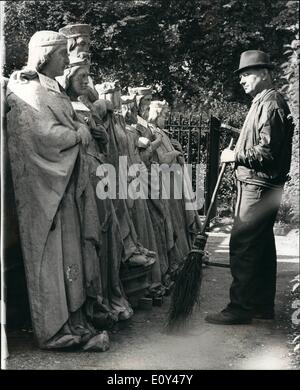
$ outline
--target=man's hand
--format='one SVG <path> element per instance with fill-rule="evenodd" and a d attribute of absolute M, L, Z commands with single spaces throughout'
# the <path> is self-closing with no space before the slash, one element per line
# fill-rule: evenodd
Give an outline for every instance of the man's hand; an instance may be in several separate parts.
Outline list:
<path fill-rule="evenodd" d="M 235 155 L 234 151 L 228 148 L 227 148 L 225 149 L 224 149 L 221 155 L 221 163 L 234 162 L 235 162 Z"/>
<path fill-rule="evenodd" d="M 77 134 L 78 134 L 81 141 L 82 145 L 86 147 L 90 142 L 92 138 L 91 134 L 90 133 L 88 128 L 84 125 L 80 125 L 77 130 Z"/>

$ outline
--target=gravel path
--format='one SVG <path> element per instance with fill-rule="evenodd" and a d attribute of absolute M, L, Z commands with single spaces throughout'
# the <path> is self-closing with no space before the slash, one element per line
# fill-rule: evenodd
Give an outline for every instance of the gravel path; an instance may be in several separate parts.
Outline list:
<path fill-rule="evenodd" d="M 204 269 L 200 307 L 195 311 L 187 329 L 182 333 L 175 335 L 164 334 L 164 324 L 167 314 L 170 298 L 166 297 L 161 307 L 154 307 L 148 311 L 137 310 L 132 320 L 122 329 L 110 334 L 111 344 L 110 350 L 104 353 L 64 352 L 52 352 L 39 350 L 34 346 L 31 333 L 21 332 L 8 333 L 8 344 L 10 356 L 7 360 L 7 369 L 87 370 L 120 369 L 130 370 L 145 369 L 242 369 L 274 369 L 279 370 L 300 368 L 292 351 L 290 334 L 291 330 L 291 281 L 299 271 L 299 231 L 291 231 L 287 236 L 276 236 L 278 259 L 278 273 L 276 311 L 276 321 L 255 321 L 251 324 L 239 326 L 221 326 L 209 324 L 204 321 L 205 314 L 209 311 L 222 309 L 227 303 L 229 287 L 231 279 L 229 269 L 210 267 Z M 209 233 L 207 248 L 214 261 L 228 261 L 228 250 L 229 234 L 222 232 Z"/>

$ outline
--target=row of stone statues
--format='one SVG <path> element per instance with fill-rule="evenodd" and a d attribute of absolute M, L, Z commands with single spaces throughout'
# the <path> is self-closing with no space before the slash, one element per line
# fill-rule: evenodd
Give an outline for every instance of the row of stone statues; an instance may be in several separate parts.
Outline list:
<path fill-rule="evenodd" d="M 150 268 L 150 280 L 147 296 L 161 297 L 171 285 L 177 270 L 190 250 L 193 232 L 199 228 L 199 219 L 196 211 L 187 211 L 183 199 L 156 197 L 139 198 L 119 196 L 127 184 L 120 180 L 124 171 L 134 164 L 150 178 L 152 164 L 184 164 L 182 148 L 163 127 L 169 108 L 165 101 L 152 101 L 152 89 L 148 87 L 128 88 L 128 95 L 122 97 L 119 82 L 94 83 L 90 75 L 90 25 L 75 24 L 64 27 L 59 32 L 39 31 L 30 40 L 27 66 L 11 75 L 7 87 L 7 140 L 16 204 L 33 327 L 39 346 L 44 349 L 78 347 L 84 350 L 104 351 L 109 348 L 109 337 L 107 331 L 115 322 L 127 320 L 134 314 L 121 281 L 122 269 Z M 114 167 L 116 174 L 116 197 L 96 196 L 100 178 L 105 178 L 108 164 Z M 125 167 L 119 164 L 121 157 L 125 157 Z M 131 182 L 136 178 L 133 173 L 127 180 Z M 109 177 L 103 181 L 109 187 Z M 144 186 L 151 186 L 151 179 Z"/>

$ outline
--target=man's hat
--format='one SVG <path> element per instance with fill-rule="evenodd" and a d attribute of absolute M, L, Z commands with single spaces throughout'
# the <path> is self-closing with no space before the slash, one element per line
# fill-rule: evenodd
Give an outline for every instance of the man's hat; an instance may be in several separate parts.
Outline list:
<path fill-rule="evenodd" d="M 242 53 L 240 59 L 239 69 L 235 70 L 234 73 L 239 73 L 244 70 L 250 68 L 266 68 L 273 69 L 275 65 L 270 62 L 270 60 L 269 55 L 264 52 L 257 50 L 249 50 Z"/>
<path fill-rule="evenodd" d="M 59 33 L 64 35 L 68 38 L 75 38 L 81 36 L 89 36 L 91 31 L 91 29 L 90 25 L 86 24 L 72 24 L 64 27 L 59 30 Z"/>

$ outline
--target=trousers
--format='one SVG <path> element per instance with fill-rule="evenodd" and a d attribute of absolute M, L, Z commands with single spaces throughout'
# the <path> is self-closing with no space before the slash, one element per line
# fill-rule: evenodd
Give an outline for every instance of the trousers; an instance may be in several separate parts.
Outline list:
<path fill-rule="evenodd" d="M 251 317 L 255 312 L 262 311 L 273 311 L 276 289 L 277 257 L 273 228 L 282 197 L 283 188 L 269 188 L 260 186 L 253 184 L 237 181 L 237 197 L 234 221 L 229 244 L 230 256 L 230 267 L 233 280 L 230 289 L 230 302 L 227 308 L 241 316 Z"/>

